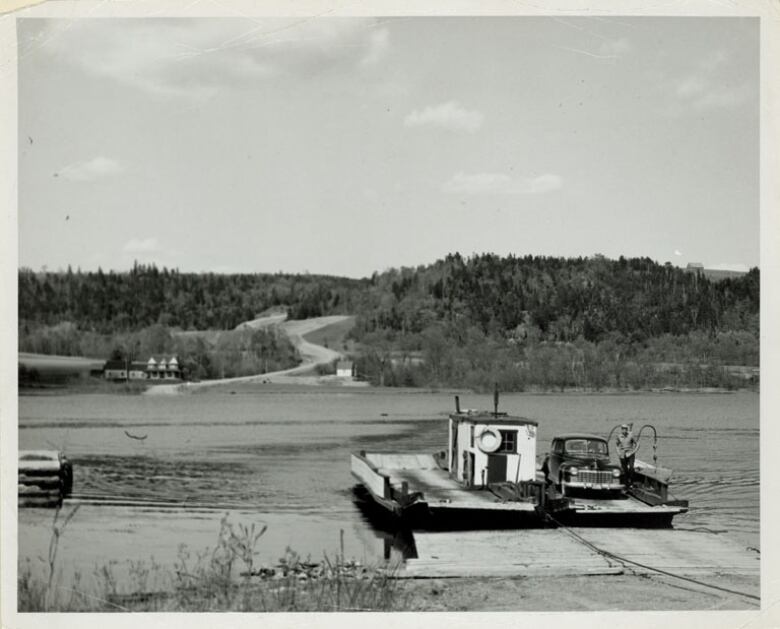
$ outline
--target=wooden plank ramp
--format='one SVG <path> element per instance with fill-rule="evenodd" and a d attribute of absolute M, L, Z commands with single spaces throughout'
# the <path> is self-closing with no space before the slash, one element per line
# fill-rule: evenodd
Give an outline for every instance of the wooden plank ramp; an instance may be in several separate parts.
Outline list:
<path fill-rule="evenodd" d="M 443 509 L 465 509 L 533 512 L 535 508 L 532 503 L 502 501 L 497 496 L 486 489 L 465 489 L 456 481 L 450 477 L 446 471 L 436 466 L 425 468 L 403 467 L 387 468 L 383 467 L 379 468 L 379 472 L 388 476 L 392 485 L 398 489 L 404 481 L 408 483 L 409 491 L 421 491 L 425 500 L 432 508 Z"/>
<path fill-rule="evenodd" d="M 579 541 L 562 529 L 540 529 L 534 530 L 446 532 L 442 533 L 414 533 L 418 558 L 407 560 L 404 569 L 398 574 L 400 578 L 485 577 L 502 576 L 560 576 L 632 573 L 651 574 L 655 571 L 608 558 Z M 758 555 L 719 535 L 692 531 L 600 528 L 572 530 L 598 548 L 636 562 L 679 575 L 724 574 L 759 575 Z"/>
<path fill-rule="evenodd" d="M 758 576 L 760 572 L 760 561 L 759 554 L 719 534 L 697 531 L 667 529 L 649 530 L 595 528 L 591 529 L 572 529 L 597 547 L 635 562 L 677 574 L 690 575 L 713 574 L 734 574 Z M 631 570 L 638 573 L 651 573 L 652 571 L 632 565 Z"/>
<path fill-rule="evenodd" d="M 404 568 L 398 576 L 404 578 L 518 576 L 556 576 L 590 574 L 617 574 L 623 571 L 619 563 L 608 560 L 579 543 L 560 530 L 545 529 L 537 530 L 449 532 L 443 533 L 414 533 L 418 558 L 407 560 Z"/>

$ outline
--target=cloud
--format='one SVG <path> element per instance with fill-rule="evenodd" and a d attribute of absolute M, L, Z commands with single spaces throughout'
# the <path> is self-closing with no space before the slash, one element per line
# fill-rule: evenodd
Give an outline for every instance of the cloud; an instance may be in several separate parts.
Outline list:
<path fill-rule="evenodd" d="M 713 72 L 725 64 L 730 58 L 729 54 L 724 50 L 712 50 L 700 61 L 700 67 L 707 72 Z"/>
<path fill-rule="evenodd" d="M 681 256 L 684 254 L 678 250 L 675 250 L 674 253 L 675 256 Z"/>
<path fill-rule="evenodd" d="M 715 50 L 708 53 L 694 64 L 692 72 L 673 81 L 670 86 L 677 105 L 697 111 L 735 108 L 756 98 L 758 94 L 757 86 L 743 79 L 734 77 L 738 76 L 735 69 L 727 67 L 730 61 L 729 55 L 721 50 Z"/>
<path fill-rule="evenodd" d="M 689 98 L 695 98 L 703 92 L 708 89 L 709 83 L 706 79 L 700 76 L 688 76 L 678 81 L 675 90 L 677 96 L 684 99 Z"/>
<path fill-rule="evenodd" d="M 753 91 L 748 85 L 742 84 L 743 85 L 730 86 L 720 85 L 714 86 L 707 90 L 692 102 L 693 107 L 700 110 L 711 109 L 730 109 L 735 108 L 752 99 Z"/>
<path fill-rule="evenodd" d="M 127 253 L 142 254 L 152 253 L 160 251 L 161 249 L 156 238 L 150 237 L 142 240 L 134 238 L 127 242 L 123 247 L 123 251 Z"/>
<path fill-rule="evenodd" d="M 260 81 L 288 74 L 307 77 L 333 69 L 350 71 L 359 66 L 377 64 L 389 48 L 389 34 L 385 28 L 376 29 L 377 20 L 360 18 L 266 18 L 262 19 L 214 18 L 189 19 L 111 19 L 71 21 L 70 28 L 62 28 L 62 20 L 46 20 L 46 31 L 30 35 L 30 41 L 44 41 L 41 50 L 94 76 L 105 78 L 157 95 L 174 96 L 212 95 L 224 87 L 254 86 Z"/>
<path fill-rule="evenodd" d="M 675 94 L 680 102 L 696 110 L 728 109 L 737 107 L 750 100 L 754 94 L 754 90 L 746 84 L 729 85 L 717 82 L 707 77 L 691 75 L 683 78 L 676 83 Z"/>
<path fill-rule="evenodd" d="M 482 125 L 484 118 L 482 112 L 466 110 L 453 100 L 442 104 L 427 107 L 422 110 L 414 110 L 404 118 L 404 125 L 408 127 L 424 126 L 428 125 L 447 129 L 471 132 L 477 131 Z"/>
<path fill-rule="evenodd" d="M 603 60 L 608 60 L 614 64 L 620 57 L 629 53 L 633 50 L 633 46 L 627 38 L 622 38 L 615 40 L 604 40 L 596 50 L 590 50 L 565 46 L 556 46 L 556 48 L 581 55 Z"/>
<path fill-rule="evenodd" d="M 91 160 L 74 163 L 65 167 L 58 172 L 59 177 L 72 181 L 93 181 L 105 177 L 117 174 L 124 170 L 122 166 L 115 160 L 102 156 L 98 156 Z"/>
<path fill-rule="evenodd" d="M 605 56 L 618 57 L 627 54 L 633 50 L 633 47 L 627 38 L 622 38 L 615 40 L 606 40 L 600 45 L 599 54 Z"/>
<path fill-rule="evenodd" d="M 506 194 L 515 195 L 540 194 L 556 190 L 562 187 L 564 181 L 560 176 L 553 174 L 545 174 L 534 177 L 513 178 L 503 173 L 487 173 L 467 174 L 461 173 L 456 174 L 442 186 L 442 190 L 447 193 L 464 194 Z"/>
<path fill-rule="evenodd" d="M 389 31 L 385 28 L 373 31 L 368 37 L 368 48 L 364 56 L 360 61 L 360 66 L 369 66 L 377 64 L 386 54 L 389 48 Z"/>

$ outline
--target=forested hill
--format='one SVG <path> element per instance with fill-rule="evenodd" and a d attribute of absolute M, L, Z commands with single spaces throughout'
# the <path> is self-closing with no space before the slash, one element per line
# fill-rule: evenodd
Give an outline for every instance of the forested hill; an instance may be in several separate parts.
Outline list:
<path fill-rule="evenodd" d="M 568 259 L 549 257 L 506 257 L 483 255 L 466 258 L 454 254 L 428 267 L 388 271 L 372 278 L 373 305 L 370 311 L 362 314 L 365 331 L 386 328 L 407 332 L 419 332 L 436 322 L 475 326 L 485 334 L 509 337 L 531 331 L 547 341 L 573 341 L 579 337 L 598 342 L 616 332 L 631 341 L 641 341 L 664 334 L 683 335 L 693 331 L 712 333 L 728 330 L 746 330 L 757 333 L 759 317 L 759 272 L 756 268 L 741 277 L 712 281 L 702 274 L 656 263 L 647 258 L 610 260 L 602 257 Z"/>
<path fill-rule="evenodd" d="M 130 272 L 78 272 L 38 273 L 25 269 L 19 270 L 19 323 L 54 325 L 67 320 L 81 328 L 106 333 L 138 330 L 156 323 L 185 330 L 231 329 L 269 308 L 280 306 L 288 307 L 291 319 L 302 319 L 329 314 L 349 313 L 360 308 L 361 287 L 368 282 L 328 276 L 281 274 L 247 274 L 181 273 L 176 270 L 136 264 Z"/>
<path fill-rule="evenodd" d="M 353 337 L 364 350 L 358 358 L 361 373 L 376 383 L 417 385 L 486 386 L 489 381 L 502 381 L 505 389 L 521 389 L 527 386 L 627 386 L 645 387 L 663 384 L 670 370 L 680 384 L 678 365 L 685 365 L 684 381 L 715 385 L 723 370 L 701 377 L 697 370 L 724 365 L 758 365 L 760 271 L 715 281 L 706 276 L 642 258 L 612 260 L 599 256 L 585 258 L 472 256 L 451 255 L 430 265 L 384 271 L 360 280 L 327 276 L 275 274 L 192 274 L 137 264 L 130 272 L 83 272 L 37 273 L 24 269 L 19 272 L 19 346 L 29 351 L 75 351 L 76 342 L 55 350 L 53 344 L 30 342 L 34 338 L 57 339 L 48 332 L 68 321 L 70 339 L 75 329 L 95 335 L 129 334 L 153 326 L 174 330 L 230 329 L 270 308 L 283 307 L 295 319 L 332 314 L 358 315 Z"/>
<path fill-rule="evenodd" d="M 38 273 L 24 269 L 19 271 L 19 322 L 53 324 L 67 321 L 92 330 L 110 332 L 138 329 L 157 323 L 184 329 L 229 329 L 273 306 L 287 306 L 292 319 L 333 314 L 358 314 L 365 330 L 382 328 L 419 333 L 432 324 L 458 321 L 481 328 L 482 332 L 510 336 L 519 328 L 536 328 L 545 340 L 569 341 L 580 336 L 596 342 L 615 331 L 637 341 L 665 333 L 677 335 L 693 331 L 758 330 L 759 298 L 759 269 L 754 269 L 742 277 L 712 281 L 701 275 L 645 258 L 610 260 L 605 258 L 503 257 L 488 254 L 465 258 L 455 253 L 431 265 L 376 273 L 369 279 L 358 280 L 328 276 L 280 274 L 192 274 L 137 264 L 130 272 L 80 272 Z"/>
<path fill-rule="evenodd" d="M 362 312 L 353 335 L 369 349 L 358 368 L 375 382 L 409 385 L 489 387 L 496 382 L 505 390 L 583 388 L 734 387 L 757 381 L 752 370 L 739 372 L 728 365 L 759 365 L 759 272 L 757 268 L 742 276 L 713 282 L 703 274 L 658 264 L 647 258 L 610 260 L 600 256 L 580 258 L 474 256 L 466 259 L 455 253 L 429 267 L 389 271 L 371 278 L 371 309 Z"/>

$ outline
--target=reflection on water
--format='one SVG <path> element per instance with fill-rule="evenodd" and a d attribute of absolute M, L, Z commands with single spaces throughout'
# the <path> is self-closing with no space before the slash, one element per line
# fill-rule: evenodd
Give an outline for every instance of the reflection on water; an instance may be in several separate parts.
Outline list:
<path fill-rule="evenodd" d="M 344 529 L 349 552 L 358 557 L 380 558 L 386 555 L 388 534 L 399 553 L 409 553 L 395 534 L 372 526 L 352 491 L 354 481 L 349 472 L 349 453 L 363 449 L 379 451 L 436 451 L 446 447 L 446 416 L 454 408 L 452 395 L 397 391 L 270 388 L 255 386 L 234 387 L 237 395 L 216 391 L 180 396 L 49 395 L 20 397 L 19 442 L 20 449 L 62 448 L 74 463 L 74 499 L 87 504 L 70 526 L 81 530 L 95 557 L 137 556 L 139 547 L 163 552 L 166 544 L 196 543 L 207 537 L 195 534 L 194 516 L 212 511 L 214 518 L 203 517 L 201 523 L 214 538 L 218 516 L 227 509 L 249 519 L 262 518 L 280 528 L 265 551 L 273 558 L 281 556 L 287 543 L 303 554 L 319 555 L 337 544 L 339 531 Z M 726 395 L 502 395 L 501 410 L 539 420 L 538 453 L 544 454 L 554 434 L 575 429 L 606 435 L 616 423 L 654 424 L 659 432 L 658 463 L 674 469 L 672 493 L 691 502 L 690 512 L 675 519 L 675 526 L 725 531 L 757 547 L 759 521 L 758 394 L 739 393 Z M 51 514 L 36 510 L 20 511 L 20 556 L 43 552 L 35 530 Z M 492 396 L 461 395 L 465 406 L 492 409 Z M 133 527 L 133 549 L 110 523 L 129 520 Z M 652 439 L 644 433 L 638 458 L 652 460 Z M 147 437 L 143 440 L 129 438 L 126 432 Z"/>
<path fill-rule="evenodd" d="M 389 517 L 387 511 L 370 498 L 368 491 L 360 485 L 355 485 L 352 489 L 353 502 L 365 522 L 370 525 L 374 532 L 383 542 L 383 559 L 388 560 L 395 554 L 399 554 L 404 559 L 417 557 L 417 552 L 412 531 L 398 524 L 393 518 Z"/>

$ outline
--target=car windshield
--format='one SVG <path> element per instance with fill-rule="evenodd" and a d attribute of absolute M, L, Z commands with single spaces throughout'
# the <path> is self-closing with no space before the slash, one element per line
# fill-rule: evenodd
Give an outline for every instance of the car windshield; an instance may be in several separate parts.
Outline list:
<path fill-rule="evenodd" d="M 607 445 L 604 441 L 592 439 L 573 439 L 571 440 L 567 440 L 565 447 L 567 453 L 574 454 L 588 454 L 603 455 L 607 454 Z"/>

